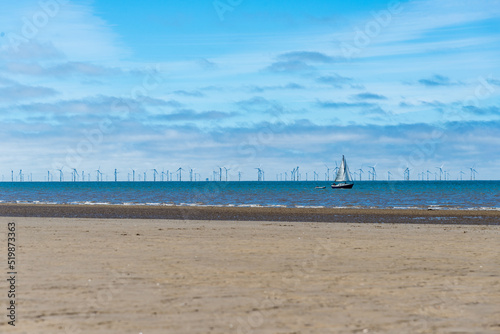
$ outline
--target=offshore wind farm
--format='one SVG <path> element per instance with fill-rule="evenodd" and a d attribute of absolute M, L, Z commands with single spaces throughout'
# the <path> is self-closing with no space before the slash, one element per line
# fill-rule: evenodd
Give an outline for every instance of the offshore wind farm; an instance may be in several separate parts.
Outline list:
<path fill-rule="evenodd" d="M 79 171 L 75 168 L 67 168 L 66 179 L 63 167 L 45 172 L 39 170 L 29 171 L 21 169 L 11 169 L 9 173 L 1 173 L 1 182 L 90 182 L 94 180 L 98 182 L 125 182 L 145 182 L 149 181 L 158 182 L 184 181 L 188 182 L 207 181 L 291 181 L 333 181 L 339 169 L 337 161 L 335 167 L 331 168 L 324 164 L 324 168 L 316 169 L 302 169 L 298 166 L 288 169 L 274 169 L 267 174 L 272 176 L 266 179 L 264 166 L 254 168 L 254 173 L 245 173 L 246 177 L 242 178 L 243 172 L 237 168 L 217 167 L 210 170 L 206 168 L 197 169 L 189 167 L 185 168 L 179 167 L 172 172 L 168 169 L 163 168 L 161 172 L 158 172 L 159 168 L 139 169 L 126 168 L 122 170 L 117 168 L 101 171 L 101 166 L 92 173 L 84 170 Z M 456 170 L 445 170 L 442 165 L 432 172 L 424 167 L 412 169 L 408 167 L 399 170 L 400 180 L 431 181 L 476 181 L 478 173 L 475 166 Z M 383 175 L 387 175 L 387 178 L 377 178 L 376 164 L 372 166 L 363 165 L 367 170 L 367 178 L 363 179 L 364 170 L 360 168 L 350 172 L 350 178 L 355 181 L 374 181 L 378 180 L 395 181 L 399 179 L 392 173 L 398 173 L 398 169 L 379 171 Z M 189 171 L 189 177 L 182 179 L 182 171 Z M 411 171 L 419 171 L 411 175 Z M 136 171 L 138 176 L 136 179 Z"/>

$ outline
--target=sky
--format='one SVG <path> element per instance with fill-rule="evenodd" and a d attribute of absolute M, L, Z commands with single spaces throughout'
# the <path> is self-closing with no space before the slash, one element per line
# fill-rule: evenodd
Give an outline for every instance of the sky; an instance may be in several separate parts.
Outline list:
<path fill-rule="evenodd" d="M 302 179 L 325 178 L 327 167 L 334 168 L 344 155 L 356 179 L 367 179 L 370 166 L 375 166 L 378 179 L 403 179 L 404 170 L 409 167 L 411 179 L 440 177 L 438 167 L 448 172 L 450 179 L 471 179 L 471 167 L 477 171 L 476 179 L 500 179 L 500 1 L 422 0 L 407 1 L 313 0 L 306 2 L 248 0 L 106 1 L 31 0 L 20 2 L 3 2 L 0 17 L 0 176 L 10 181 L 12 169 L 18 180 L 21 169 L 25 179 L 46 180 L 48 170 L 57 180 L 61 168 L 67 181 L 73 168 L 95 177 L 97 168 L 110 180 L 116 167 L 120 180 L 127 180 L 133 169 L 152 178 L 153 171 L 195 170 L 201 179 L 212 178 L 212 171 L 227 167 L 230 180 L 257 180 L 257 168 L 264 170 L 266 180 L 277 180 L 299 165 Z"/>

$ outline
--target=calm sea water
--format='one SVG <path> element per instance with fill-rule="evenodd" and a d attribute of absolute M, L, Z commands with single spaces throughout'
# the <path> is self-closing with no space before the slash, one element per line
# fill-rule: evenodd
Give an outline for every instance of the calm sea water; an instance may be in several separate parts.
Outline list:
<path fill-rule="evenodd" d="M 240 182 L 0 182 L 0 203 L 57 203 L 89 205 L 93 204 L 192 205 L 249 206 L 318 207 L 394 208 L 417 208 L 426 209 L 430 207 L 445 209 L 456 208 L 461 209 L 500 210 L 500 181 L 366 181 L 356 182 L 353 189 L 330 189 L 330 182 L 313 182 L 309 181 L 291 182 Z M 327 186 L 327 189 L 315 189 L 315 186 Z"/>

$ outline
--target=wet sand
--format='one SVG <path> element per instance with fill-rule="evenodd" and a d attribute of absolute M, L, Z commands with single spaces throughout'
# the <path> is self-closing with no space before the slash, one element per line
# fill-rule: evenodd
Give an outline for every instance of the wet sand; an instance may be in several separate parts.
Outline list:
<path fill-rule="evenodd" d="M 18 264 L 17 299 L 17 327 L 11 328 L 4 314 L 0 323 L 0 333 L 287 333 L 500 333 L 500 225 L 460 225 L 460 219 L 449 225 L 417 224 L 350 223 L 341 220 L 337 223 L 208 220 L 1 217 L 0 244 L 6 245 L 7 223 L 15 221 Z M 6 311 L 6 283 L 1 280 L 2 309 Z M 6 263 L 6 247 L 0 253 L 0 262 Z"/>
<path fill-rule="evenodd" d="M 189 206 L 103 205 L 31 204 L 9 204 L 1 203 L 0 208 L 0 216 L 19 217 L 111 218 L 166 219 L 197 220 L 261 221 L 306 222 L 348 222 L 371 223 L 464 224 L 481 224 L 500 225 L 500 211 L 472 210 L 434 210 L 412 209 L 365 209 L 343 208 L 293 208 L 271 207 L 211 207 Z"/>

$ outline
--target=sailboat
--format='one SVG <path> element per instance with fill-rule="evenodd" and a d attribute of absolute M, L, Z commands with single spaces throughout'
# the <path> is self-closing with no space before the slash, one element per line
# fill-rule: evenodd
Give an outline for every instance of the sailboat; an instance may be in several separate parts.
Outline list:
<path fill-rule="evenodd" d="M 348 189 L 352 188 L 354 184 L 353 183 L 351 177 L 344 155 L 343 154 L 341 164 L 336 175 L 335 182 L 330 186 L 335 189 L 340 188 L 344 188 Z"/>

